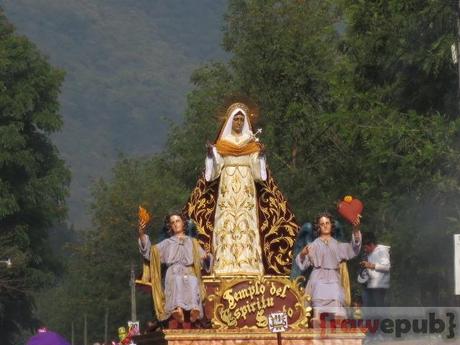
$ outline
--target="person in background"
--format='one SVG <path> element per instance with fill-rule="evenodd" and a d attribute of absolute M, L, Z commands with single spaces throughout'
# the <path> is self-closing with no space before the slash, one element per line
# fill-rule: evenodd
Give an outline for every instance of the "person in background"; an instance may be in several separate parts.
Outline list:
<path fill-rule="evenodd" d="M 363 232 L 363 249 L 367 256 L 368 257 L 359 263 L 363 269 L 358 277 L 358 282 L 364 285 L 362 296 L 363 303 L 363 307 L 381 307 L 385 306 L 385 295 L 390 286 L 390 271 L 391 267 L 390 258 L 390 247 L 377 243 L 375 234 L 371 232 Z"/>

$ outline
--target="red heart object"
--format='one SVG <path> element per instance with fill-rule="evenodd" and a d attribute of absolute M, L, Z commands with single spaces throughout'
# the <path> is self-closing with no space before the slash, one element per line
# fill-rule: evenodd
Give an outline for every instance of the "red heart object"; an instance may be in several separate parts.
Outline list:
<path fill-rule="evenodd" d="M 353 222 L 357 220 L 358 216 L 362 213 L 364 207 L 362 202 L 358 199 L 353 198 L 350 202 L 348 202 L 343 200 L 339 202 L 338 206 L 338 210 L 339 214 L 352 224 L 353 224 Z"/>

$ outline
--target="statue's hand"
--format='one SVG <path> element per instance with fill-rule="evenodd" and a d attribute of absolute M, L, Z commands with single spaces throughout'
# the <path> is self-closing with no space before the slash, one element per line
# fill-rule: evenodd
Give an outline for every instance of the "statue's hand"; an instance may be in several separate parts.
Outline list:
<path fill-rule="evenodd" d="M 147 226 L 147 223 L 143 220 L 139 220 L 138 225 L 138 229 L 139 237 L 143 237 L 145 234 Z"/>
<path fill-rule="evenodd" d="M 310 253 L 310 250 L 309 245 L 306 245 L 302 250 L 300 254 L 301 254 L 302 259 Z"/>
<path fill-rule="evenodd" d="M 211 158 L 213 155 L 213 146 L 208 140 L 206 144 L 207 156 Z"/>
<path fill-rule="evenodd" d="M 362 216 L 360 215 L 362 214 L 358 214 L 358 215 L 354 221 L 353 224 L 353 231 L 356 232 L 360 231 L 360 220 Z"/>

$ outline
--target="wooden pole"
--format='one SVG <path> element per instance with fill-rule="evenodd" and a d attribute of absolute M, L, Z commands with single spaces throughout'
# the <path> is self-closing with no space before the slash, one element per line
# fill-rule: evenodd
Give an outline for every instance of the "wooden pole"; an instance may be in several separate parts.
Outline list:
<path fill-rule="evenodd" d="M 74 338 L 74 323 L 72 320 L 71 325 L 71 345 L 75 345 Z"/>
<path fill-rule="evenodd" d="M 84 341 L 84 345 L 88 345 L 87 336 L 87 315 L 85 312 L 84 317 L 84 335 L 83 333 Z"/>
<path fill-rule="evenodd" d="M 135 264 L 131 263 L 131 273 L 130 277 L 131 297 L 131 321 L 137 321 L 136 301 L 135 288 L 135 278 L 134 265 Z"/>
<path fill-rule="evenodd" d="M 105 311 L 104 334 L 104 344 L 108 344 L 108 323 L 109 313 L 109 309 L 107 306 Z"/>

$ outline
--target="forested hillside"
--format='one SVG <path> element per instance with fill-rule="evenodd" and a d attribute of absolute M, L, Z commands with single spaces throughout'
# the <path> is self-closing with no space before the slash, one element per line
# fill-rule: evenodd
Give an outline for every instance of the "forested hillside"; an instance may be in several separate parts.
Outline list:
<path fill-rule="evenodd" d="M 64 125 L 63 131 L 55 136 L 56 143 L 73 174 L 69 204 L 71 221 L 79 227 L 88 224 L 86 213 L 90 199 L 90 185 L 101 176 L 107 177 L 110 170 L 119 154 L 134 155 L 147 155 L 158 151 L 163 147 L 168 126 L 182 119 L 191 72 L 205 61 L 224 58 L 224 54 L 220 47 L 222 19 L 226 0 L 203 0 L 199 1 L 171 0 L 156 1 L 144 0 L 127 1 L 123 0 L 0 0 L 0 4 L 8 18 L 16 27 L 19 33 L 25 34 L 50 60 L 56 66 L 64 70 L 66 74 L 60 99 Z"/>

